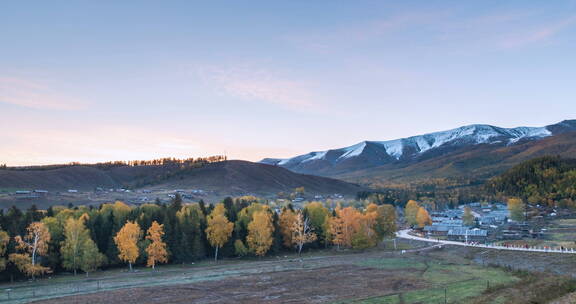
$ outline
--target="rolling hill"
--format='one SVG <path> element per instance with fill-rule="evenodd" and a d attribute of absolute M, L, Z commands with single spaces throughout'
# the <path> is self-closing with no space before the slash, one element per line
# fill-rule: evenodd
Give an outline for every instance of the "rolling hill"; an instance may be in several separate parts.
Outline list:
<path fill-rule="evenodd" d="M 236 160 L 210 164 L 191 171 L 183 178 L 173 179 L 151 187 L 152 188 L 162 188 L 168 186 L 180 188 L 198 188 L 218 192 L 226 192 L 232 195 L 255 194 L 260 195 L 275 194 L 281 191 L 288 192 L 299 186 L 305 187 L 307 193 L 320 194 L 333 194 L 337 193 L 349 196 L 355 196 L 358 191 L 365 190 L 360 186 L 339 180 L 330 178 L 296 173 L 281 167 Z"/>
<path fill-rule="evenodd" d="M 320 194 L 331 194 L 338 193 L 349 196 L 353 196 L 363 188 L 353 184 L 330 178 L 299 174 L 280 167 L 243 161 L 223 161 L 221 162 L 209 163 L 199 167 L 182 169 L 176 165 L 119 166 L 105 169 L 79 165 L 52 169 L 39 167 L 34 169 L 18 170 L 8 169 L 0 170 L 0 189 L 19 190 L 41 189 L 58 191 L 70 189 L 92 190 L 97 187 L 108 188 L 126 187 L 131 188 L 161 188 L 165 189 L 190 188 L 208 190 L 225 195 L 242 195 L 247 194 L 266 195 L 275 194 L 281 191 L 290 191 L 297 187 L 304 186 L 309 193 Z"/>

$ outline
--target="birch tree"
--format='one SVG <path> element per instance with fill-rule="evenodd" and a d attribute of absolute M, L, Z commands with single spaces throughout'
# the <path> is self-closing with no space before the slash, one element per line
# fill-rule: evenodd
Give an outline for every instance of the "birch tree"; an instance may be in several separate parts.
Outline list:
<path fill-rule="evenodd" d="M 11 254 L 9 258 L 17 267 L 20 271 L 32 277 L 33 279 L 38 275 L 50 272 L 50 269 L 39 264 L 38 257 L 46 254 L 48 249 L 48 243 L 50 240 L 50 234 L 44 223 L 40 222 L 32 222 L 27 229 L 27 233 L 24 237 L 16 236 L 15 240 L 17 244 L 17 250 L 23 252 Z"/>
<path fill-rule="evenodd" d="M 215 248 L 215 261 L 217 261 L 218 255 L 218 250 L 228 241 L 231 236 L 232 232 L 234 228 L 234 224 L 229 221 L 225 214 L 225 208 L 223 204 L 218 204 L 208 217 L 207 222 L 206 234 L 211 246 Z"/>
<path fill-rule="evenodd" d="M 313 231 L 312 227 L 311 227 L 309 218 L 305 218 L 301 211 L 296 214 L 295 219 L 292 224 L 291 229 L 292 235 L 291 237 L 292 243 L 296 248 L 300 257 L 302 249 L 305 244 L 315 241 L 317 239 L 317 235 Z"/>
<path fill-rule="evenodd" d="M 137 259 L 139 255 L 139 250 L 138 243 L 142 237 L 142 231 L 137 223 L 132 222 L 128 221 L 121 229 L 114 238 L 114 241 L 119 251 L 118 257 L 123 261 L 128 263 L 130 271 L 132 271 L 132 265 Z"/>
<path fill-rule="evenodd" d="M 253 220 L 249 223 L 248 228 L 248 235 L 247 239 L 250 250 L 259 256 L 263 256 L 267 253 L 271 246 L 273 241 L 272 237 L 273 229 L 270 213 L 266 210 L 263 211 L 258 211 L 253 214 Z"/>
<path fill-rule="evenodd" d="M 146 249 L 148 255 L 147 264 L 148 267 L 152 267 L 154 269 L 157 262 L 166 263 L 168 260 L 168 254 L 166 249 L 166 245 L 163 241 L 162 238 L 164 234 L 163 225 L 158 224 L 158 222 L 154 221 L 149 229 L 148 228 L 146 239 L 150 240 L 151 242 Z"/>

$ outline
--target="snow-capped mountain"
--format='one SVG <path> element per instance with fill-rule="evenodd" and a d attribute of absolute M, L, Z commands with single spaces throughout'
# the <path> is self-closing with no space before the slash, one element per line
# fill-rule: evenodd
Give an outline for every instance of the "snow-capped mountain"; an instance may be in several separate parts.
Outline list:
<path fill-rule="evenodd" d="M 310 153 L 286 159 L 262 159 L 262 163 L 277 165 L 298 172 L 325 175 L 331 175 L 398 162 L 408 162 L 474 146 L 483 145 L 506 146 L 515 145 L 522 142 L 537 140 L 557 134 L 576 130 L 576 119 L 544 127 L 526 127 L 504 128 L 488 125 L 469 125 L 446 131 L 437 132 L 405 138 L 386 141 L 364 141 L 351 146 L 342 148 Z"/>

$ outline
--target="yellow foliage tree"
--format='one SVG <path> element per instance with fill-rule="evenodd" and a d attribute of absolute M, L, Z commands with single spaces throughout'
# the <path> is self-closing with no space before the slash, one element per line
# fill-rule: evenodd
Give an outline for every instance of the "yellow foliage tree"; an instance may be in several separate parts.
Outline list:
<path fill-rule="evenodd" d="M 387 204 L 378 206 L 377 211 L 377 215 L 375 227 L 376 233 L 380 241 L 385 237 L 394 237 L 397 229 L 396 224 L 396 212 L 394 206 Z"/>
<path fill-rule="evenodd" d="M 421 228 L 422 228 L 427 225 L 431 225 L 432 223 L 431 216 L 430 218 L 429 214 L 425 208 L 421 207 L 418 210 L 416 218 L 418 226 Z"/>
<path fill-rule="evenodd" d="M 473 226 L 474 224 L 475 218 L 470 207 L 468 206 L 467 205 L 464 209 L 463 216 L 462 215 L 463 224 L 467 226 Z"/>
<path fill-rule="evenodd" d="M 361 229 L 362 214 L 356 209 L 352 207 L 347 207 L 340 210 L 338 215 L 342 222 L 342 233 L 343 245 L 346 247 L 352 247 L 352 240 L 355 233 Z"/>
<path fill-rule="evenodd" d="M 33 278 L 38 275 L 50 272 L 50 268 L 42 266 L 38 263 L 38 256 L 46 255 L 48 248 L 48 243 L 50 240 L 51 236 L 49 231 L 45 224 L 41 222 L 32 222 L 27 229 L 27 233 L 23 238 L 20 236 L 16 236 L 15 240 L 17 244 L 17 249 L 24 253 L 15 253 L 10 255 L 9 260 L 15 264 L 20 271 Z"/>
<path fill-rule="evenodd" d="M 344 224 L 343 220 L 337 215 L 335 216 L 330 218 L 327 224 L 328 224 L 330 235 L 332 238 L 332 243 L 337 246 L 338 250 L 342 246 L 344 246 L 343 228 Z"/>
<path fill-rule="evenodd" d="M 208 217 L 207 222 L 206 234 L 211 246 L 215 248 L 215 261 L 217 261 L 218 255 L 218 250 L 228 241 L 231 236 L 232 232 L 234 228 L 234 224 L 229 221 L 225 214 L 225 205 L 221 203 L 217 204 L 215 208 Z"/>
<path fill-rule="evenodd" d="M 7 251 L 7 246 L 9 242 L 10 238 L 7 232 L 2 230 L 0 230 L 0 271 L 3 271 L 6 267 L 6 260 L 5 255 Z"/>
<path fill-rule="evenodd" d="M 313 231 L 308 218 L 305 218 L 302 212 L 298 212 L 295 217 L 295 219 L 292 223 L 290 230 L 291 230 L 291 237 L 292 245 L 296 247 L 298 251 L 298 255 L 301 256 L 301 251 L 304 245 L 311 242 L 315 241 L 317 239 L 317 235 Z"/>
<path fill-rule="evenodd" d="M 149 229 L 148 228 L 146 239 L 152 242 L 147 246 L 146 251 L 148 255 L 147 264 L 148 267 L 152 267 L 154 270 L 157 262 L 164 263 L 168 262 L 168 254 L 166 249 L 166 245 L 163 241 L 162 238 L 164 234 L 163 226 L 156 221 L 153 222 Z"/>
<path fill-rule="evenodd" d="M 525 210 L 525 205 L 523 201 L 521 199 L 517 198 L 509 198 L 507 202 L 508 209 L 510 212 L 511 219 L 515 221 L 523 221 L 525 218 L 524 214 Z"/>
<path fill-rule="evenodd" d="M 138 259 L 139 253 L 138 243 L 142 237 L 142 231 L 137 223 L 132 222 L 128 221 L 121 229 L 114 238 L 114 241 L 119 251 L 118 257 L 123 261 L 128 262 L 130 271 L 132 271 L 132 264 Z"/>
<path fill-rule="evenodd" d="M 327 246 L 331 240 L 327 222 L 330 217 L 331 213 L 329 209 L 325 207 L 323 203 L 314 201 L 316 202 L 311 202 L 305 205 L 304 209 L 305 213 L 309 219 L 311 227 L 312 227 L 320 240 L 320 242 Z"/>
<path fill-rule="evenodd" d="M 379 206 L 374 203 L 370 203 L 366 208 L 366 213 L 369 213 L 376 212 L 378 208 L 378 207 Z"/>
<path fill-rule="evenodd" d="M 281 234 L 283 238 L 283 245 L 288 248 L 290 248 L 293 246 L 292 235 L 292 228 L 293 224 L 296 220 L 296 214 L 290 209 L 284 209 L 279 217 L 279 226 Z"/>
<path fill-rule="evenodd" d="M 64 227 L 64 233 L 65 239 L 62 243 L 61 249 L 62 263 L 65 269 L 73 270 L 75 276 L 80 266 L 81 258 L 86 240 L 90 238 L 89 232 L 84 224 L 84 220 L 87 217 L 82 216 L 80 219 L 68 218 Z"/>
<path fill-rule="evenodd" d="M 253 220 L 249 223 L 248 228 L 248 233 L 247 240 L 250 250 L 259 256 L 264 256 L 271 246 L 273 241 L 272 235 L 273 231 L 272 219 L 270 213 L 265 210 L 263 211 L 258 211 L 253 214 Z"/>
<path fill-rule="evenodd" d="M 413 226 L 414 225 L 418 224 L 416 217 L 418 212 L 420 208 L 419 204 L 415 201 L 413 200 L 409 200 L 405 208 L 405 217 L 408 224 Z"/>

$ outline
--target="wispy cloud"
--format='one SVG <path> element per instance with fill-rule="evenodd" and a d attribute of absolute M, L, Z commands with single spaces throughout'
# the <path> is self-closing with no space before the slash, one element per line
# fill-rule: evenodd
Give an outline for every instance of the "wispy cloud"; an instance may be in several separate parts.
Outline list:
<path fill-rule="evenodd" d="M 68 110 L 78 110 L 87 107 L 87 102 L 67 96 L 56 92 L 51 87 L 44 83 L 35 81 L 12 77 L 0 77 L 0 103 L 10 104 L 28 108 L 39 109 Z"/>
<path fill-rule="evenodd" d="M 503 41 L 502 45 L 507 48 L 512 48 L 549 40 L 550 39 L 561 32 L 576 24 L 576 15 L 574 15 L 552 23 L 546 24 L 541 25 L 530 30 L 526 30 L 513 36 L 506 37 Z"/>
<path fill-rule="evenodd" d="M 294 45 L 308 50 L 332 53 L 344 50 L 350 54 L 350 48 L 363 49 L 375 43 L 379 43 L 393 49 L 409 44 L 411 49 L 424 47 L 428 50 L 433 49 L 444 50 L 448 48 L 483 50 L 506 49 L 517 48 L 548 41 L 561 32 L 576 24 L 576 16 L 572 15 L 557 16 L 552 22 L 546 12 L 530 10 L 520 10 L 504 12 L 491 12 L 480 14 L 470 14 L 464 15 L 453 10 L 438 10 L 433 11 L 397 13 L 369 21 L 363 21 L 342 26 L 312 30 L 305 33 L 299 33 L 286 36 L 285 40 Z"/>
<path fill-rule="evenodd" d="M 222 93 L 248 100 L 277 104 L 285 107 L 294 108 L 305 108 L 314 106 L 317 99 L 306 84 L 304 82 L 290 79 L 280 76 L 277 72 L 259 67 L 249 66 L 235 66 L 231 67 L 204 67 L 197 70 L 204 81 L 213 86 Z"/>
<path fill-rule="evenodd" d="M 353 24 L 331 28 L 312 30 L 308 32 L 285 36 L 287 41 L 301 47 L 318 51 L 337 50 L 339 46 L 371 41 L 385 39 L 387 35 L 393 34 L 410 28 L 417 27 L 433 26 L 444 19 L 449 15 L 449 11 L 438 11 L 434 12 L 418 12 L 400 13 L 381 18 L 368 21 L 364 21 Z"/>

